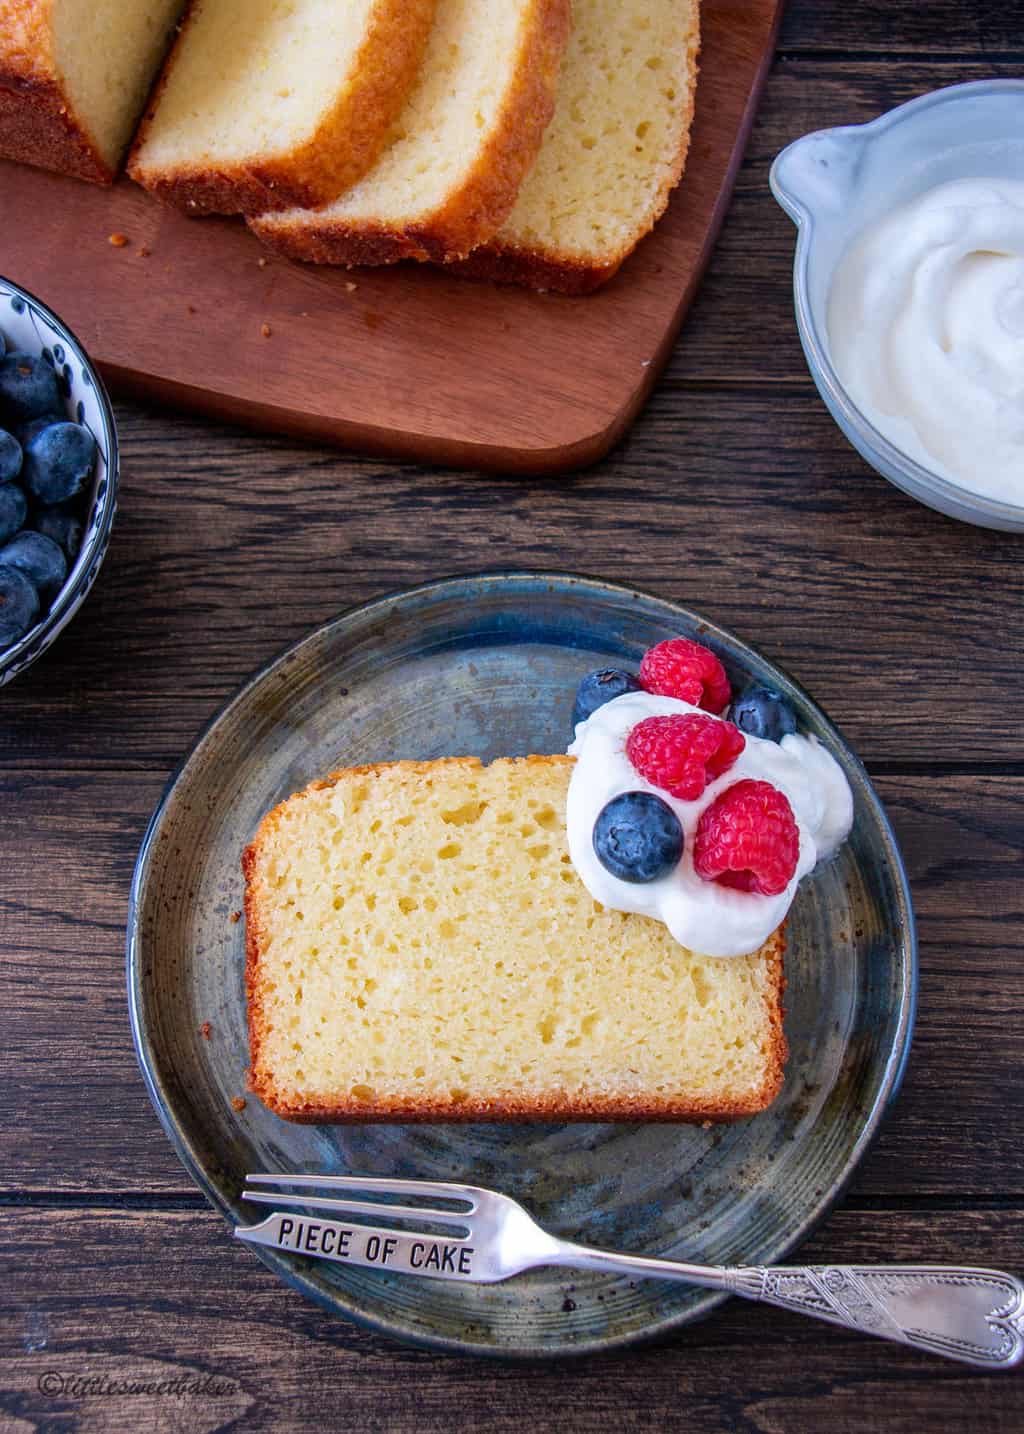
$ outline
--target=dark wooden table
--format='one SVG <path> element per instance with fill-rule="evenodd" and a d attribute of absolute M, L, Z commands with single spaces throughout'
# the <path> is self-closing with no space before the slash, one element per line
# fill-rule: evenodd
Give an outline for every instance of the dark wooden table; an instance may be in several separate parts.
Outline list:
<path fill-rule="evenodd" d="M 122 947 L 129 881 L 141 834 L 167 777 L 204 722 L 255 666 L 341 609 L 399 585 L 497 564 L 583 569 L 679 599 L 762 647 L 815 693 L 860 751 L 894 820 L 909 867 L 920 926 L 921 1002 L 909 1072 L 898 1105 L 843 1203 L 805 1248 L 808 1258 L 962 1261 L 1024 1271 L 1024 883 L 1024 637 L 1021 539 L 955 524 L 907 500 L 868 471 L 834 428 L 805 371 L 790 308 L 791 227 L 768 196 L 767 165 L 783 143 L 816 126 L 867 119 L 893 104 L 948 82 L 1024 73 L 1024 2 L 791 0 L 778 56 L 715 260 L 666 376 L 628 440 L 598 469 L 568 480 L 531 481 L 394 466 L 120 404 L 124 490 L 114 540 L 96 591 L 61 642 L 0 696 L 0 952 L 4 1029 L 0 1044 L 0 1430 L 557 1430 L 992 1431 L 1024 1428 L 1024 1375 L 995 1376 L 738 1303 L 661 1345 L 598 1359 L 530 1367 L 442 1358 L 368 1334 L 305 1303 L 234 1242 L 183 1172 L 158 1126 L 134 1062 L 126 1010 Z M 110 1392 L 119 1382 L 202 1381 L 192 1392 Z"/>

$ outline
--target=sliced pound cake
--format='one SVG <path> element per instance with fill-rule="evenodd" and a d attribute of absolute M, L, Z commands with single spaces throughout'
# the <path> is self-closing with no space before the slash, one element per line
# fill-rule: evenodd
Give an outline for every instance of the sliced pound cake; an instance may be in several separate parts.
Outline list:
<path fill-rule="evenodd" d="M 191 212 L 255 213 L 298 204 L 318 205 L 330 201 L 372 167 L 418 72 L 436 0 L 194 0 L 130 156 L 129 174 L 160 197 Z"/>
<path fill-rule="evenodd" d="M 399 119 L 390 145 L 364 179 L 327 208 L 291 210 L 249 221 L 264 242 L 293 258 L 333 264 L 383 264 L 406 258 L 439 260 L 464 255 L 496 231 L 511 209 L 523 177 L 534 160 L 553 110 L 559 64 L 569 34 L 570 0 L 438 0 L 437 16 L 419 79 Z"/>
<path fill-rule="evenodd" d="M 782 1029 L 783 941 L 779 930 L 751 957 L 708 958 L 683 949 L 655 919 L 608 910 L 590 898 L 569 861 L 563 817 L 573 758 L 555 756 L 498 761 L 484 768 L 474 759 L 394 763 L 339 772 L 283 802 L 266 817 L 244 855 L 251 1087 L 270 1109 L 289 1120 L 331 1122 L 389 1120 L 729 1120 L 765 1109 L 780 1088 L 786 1051 Z"/>
<path fill-rule="evenodd" d="M 699 42 L 699 0 L 574 0 L 574 31 L 563 62 L 555 114 L 534 167 L 521 188 L 515 207 L 495 237 L 469 257 L 462 272 L 569 293 L 586 293 L 609 279 L 660 217 L 684 167 L 693 112 Z"/>
<path fill-rule="evenodd" d="M 186 0 L 0 0 L 0 155 L 99 183 L 110 183 L 114 179 Z"/>

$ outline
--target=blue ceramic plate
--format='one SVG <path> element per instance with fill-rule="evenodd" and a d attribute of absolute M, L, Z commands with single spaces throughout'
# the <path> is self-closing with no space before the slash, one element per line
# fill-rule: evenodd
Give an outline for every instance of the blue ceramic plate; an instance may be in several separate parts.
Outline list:
<path fill-rule="evenodd" d="M 457 578 L 381 599 L 337 619 L 298 644 L 252 680 L 207 730 L 164 796 L 144 841 L 133 882 L 128 937 L 129 994 L 137 1052 L 159 1117 L 186 1168 L 232 1225 L 259 1217 L 238 1195 L 248 1170 L 353 1172 L 451 1179 L 493 1186 L 518 1198 L 556 1234 L 630 1251 L 712 1262 L 772 1263 L 787 1255 L 825 1213 L 861 1158 L 901 1076 L 910 1043 L 916 972 L 913 920 L 905 875 L 889 824 L 858 760 L 807 695 L 744 644 L 671 603 L 586 578 L 516 573 Z M 767 1114 L 711 1129 L 669 1125 L 297 1126 L 276 1119 L 253 1098 L 237 1112 L 231 1098 L 244 1093 L 248 1057 L 243 979 L 244 927 L 230 917 L 243 906 L 239 856 L 265 811 L 291 792 L 340 765 L 468 753 L 481 758 L 565 750 L 575 685 L 587 670 L 612 660 L 636 664 L 647 646 L 683 633 L 718 651 L 735 686 L 751 676 L 773 682 L 794 702 L 803 730 L 818 734 L 840 760 L 855 793 L 855 826 L 839 856 L 802 884 L 789 923 L 787 1034 L 792 1051 L 783 1093 Z M 423 1281 L 260 1250 L 258 1255 L 294 1286 L 330 1309 L 402 1338 L 446 1349 L 523 1356 L 559 1356 L 622 1345 L 674 1329 L 708 1313 L 724 1296 L 672 1283 L 542 1269 L 495 1287 Z"/>

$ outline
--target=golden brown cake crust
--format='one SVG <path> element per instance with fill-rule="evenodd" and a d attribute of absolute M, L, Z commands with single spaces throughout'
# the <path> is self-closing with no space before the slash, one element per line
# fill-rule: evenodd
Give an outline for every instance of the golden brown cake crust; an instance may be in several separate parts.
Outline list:
<path fill-rule="evenodd" d="M 486 279 L 575 296 L 591 293 L 612 278 L 666 210 L 672 192 L 682 177 L 686 164 L 695 109 L 700 41 L 698 7 L 688 53 L 689 87 L 681 119 L 678 148 L 667 176 L 657 194 L 649 220 L 617 252 L 591 257 L 516 244 L 502 237 L 500 232 L 465 258 L 451 263 L 454 271 L 467 277 Z"/>
<path fill-rule="evenodd" d="M 463 260 L 446 265 L 460 276 L 516 285 L 539 291 L 550 291 L 569 296 L 582 296 L 593 292 L 614 276 L 627 256 L 626 252 L 605 264 L 589 263 L 569 255 L 557 256 L 539 250 L 534 252 L 508 244 L 496 238 L 479 247 Z"/>
<path fill-rule="evenodd" d="M 571 29 L 571 0 L 533 0 L 524 24 L 527 40 L 516 75 L 490 139 L 481 150 L 466 180 L 429 219 L 396 228 L 377 221 L 311 216 L 287 224 L 252 218 L 249 225 L 265 244 L 293 259 L 330 265 L 385 265 L 405 259 L 441 262 L 466 255 L 500 228 L 512 209 L 523 180 L 538 153 L 545 130 L 553 115 L 558 71 Z"/>
<path fill-rule="evenodd" d="M 347 1091 L 318 1102 L 296 1102 L 276 1087 L 272 1074 L 261 1067 L 261 1049 L 266 1025 L 258 970 L 266 936 L 260 920 L 259 866 L 264 842 L 278 825 L 283 808 L 302 796 L 333 786 L 338 780 L 400 769 L 412 775 L 427 775 L 447 766 L 476 771 L 483 766 L 476 757 L 374 764 L 346 769 L 317 780 L 267 813 L 241 860 L 245 883 L 246 954 L 245 977 L 248 1012 L 250 1055 L 248 1087 L 274 1114 L 295 1123 L 358 1123 L 394 1121 L 422 1123 L 492 1121 L 524 1122 L 617 1121 L 702 1123 L 706 1121 L 727 1122 L 755 1115 L 768 1107 L 781 1089 L 788 1050 L 783 1028 L 785 983 L 784 966 L 785 940 L 783 926 L 770 937 L 759 953 L 768 963 L 768 983 L 771 995 L 764 1081 L 744 1099 L 729 1102 L 648 1095 L 594 1097 L 583 1101 L 559 1090 L 526 1099 L 501 1092 L 486 1100 L 434 1101 L 378 1097 L 371 1101 L 355 1101 Z M 572 765 L 574 758 L 560 755 L 530 755 L 523 762 L 542 765 Z"/>
<path fill-rule="evenodd" d="M 255 214 L 299 206 L 317 206 L 330 202 L 372 168 L 384 145 L 389 127 L 398 114 L 415 79 L 434 17 L 436 0 L 377 0 L 376 14 L 353 65 L 353 81 L 307 141 L 289 153 L 218 167 L 176 167 L 168 171 L 148 167 L 142 153 L 159 104 L 180 53 L 178 45 L 170 53 L 129 155 L 128 174 L 162 201 L 195 215 L 207 213 Z M 186 26 L 197 0 L 191 0 L 182 28 Z"/>
<path fill-rule="evenodd" d="M 53 58 L 51 15 L 53 0 L 0 0 L 0 156 L 101 184 L 110 184 L 115 176 L 74 113 L 68 97 L 62 91 Z"/>

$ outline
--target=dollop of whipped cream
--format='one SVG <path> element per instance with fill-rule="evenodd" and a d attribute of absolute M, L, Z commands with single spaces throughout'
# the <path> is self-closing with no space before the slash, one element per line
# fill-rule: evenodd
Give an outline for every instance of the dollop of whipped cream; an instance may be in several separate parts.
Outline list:
<path fill-rule="evenodd" d="M 867 228 L 840 260 L 830 286 L 827 327 L 833 362 L 854 403 L 887 439 L 924 467 L 980 494 L 1024 505 L 1024 180 L 968 179 L 939 184 Z"/>
<path fill-rule="evenodd" d="M 636 723 L 653 716 L 706 712 L 683 701 L 641 692 L 626 694 L 605 704 L 578 726 L 567 754 L 576 758 L 567 799 L 567 835 L 571 861 L 588 892 L 605 907 L 661 919 L 678 943 L 702 955 L 729 957 L 751 954 L 763 944 L 788 913 L 800 879 L 839 847 L 852 827 L 853 802 L 849 784 L 834 757 L 814 738 L 792 734 L 775 743 L 745 734 L 745 748 L 729 771 L 710 783 L 697 801 L 682 801 L 647 782 L 633 767 L 625 751 L 627 736 Z M 776 897 L 744 892 L 701 879 L 693 867 L 693 842 L 700 816 L 721 792 L 743 778 L 768 781 L 789 799 L 800 834 L 798 866 L 788 887 Z M 624 882 L 610 873 L 599 860 L 593 846 L 593 827 L 601 810 L 614 797 L 633 790 L 654 793 L 674 811 L 683 829 L 685 844 L 681 862 L 664 877 L 646 884 Z"/>

